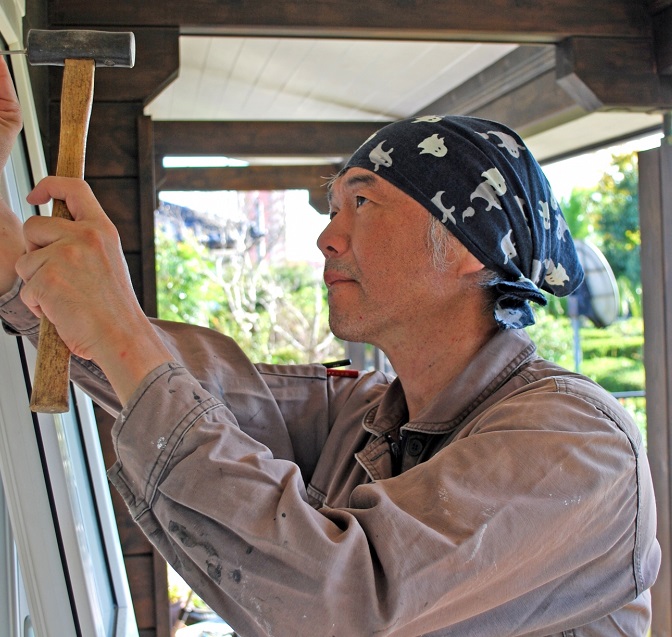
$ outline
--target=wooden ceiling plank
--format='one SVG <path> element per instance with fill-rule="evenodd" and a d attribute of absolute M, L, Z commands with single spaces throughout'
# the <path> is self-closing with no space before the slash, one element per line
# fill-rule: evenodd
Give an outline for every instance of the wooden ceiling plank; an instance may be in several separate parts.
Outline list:
<path fill-rule="evenodd" d="M 650 14 L 645 3 L 628 0 L 557 0 L 541 3 L 531 0 L 380 0 L 322 0 L 318 3 L 307 0 L 288 0 L 281 2 L 222 2 L 218 0 L 146 0 L 142 3 L 130 2 L 103 3 L 86 0 L 54 0 L 49 3 L 50 25 L 114 25 L 179 26 L 184 34 L 256 35 L 310 37 L 453 40 L 552 43 L 573 35 L 623 37 L 644 37 L 651 32 Z"/>
<path fill-rule="evenodd" d="M 385 124 L 384 122 L 254 121 L 154 121 L 155 144 L 157 159 L 167 156 L 287 157 L 292 156 L 334 157 L 348 156 L 373 133 Z"/>
<path fill-rule="evenodd" d="M 329 200 L 328 202 L 327 192 L 325 188 L 321 188 L 317 189 L 313 189 L 309 190 L 309 204 L 319 213 L 325 215 L 329 214 L 330 210 Z"/>

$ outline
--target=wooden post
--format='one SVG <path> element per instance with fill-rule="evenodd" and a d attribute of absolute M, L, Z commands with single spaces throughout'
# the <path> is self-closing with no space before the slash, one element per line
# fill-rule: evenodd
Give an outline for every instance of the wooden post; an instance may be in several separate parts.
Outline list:
<path fill-rule="evenodd" d="M 640 223 L 642 239 L 641 256 L 645 329 L 645 359 L 648 435 L 648 451 L 657 502 L 658 526 L 658 537 L 662 550 L 662 564 L 658 579 L 652 590 L 653 610 L 652 637 L 666 637 L 672 634 L 672 535 L 670 526 L 671 502 L 671 486 L 670 461 L 672 457 L 672 439 L 670 425 L 672 410 L 672 194 L 669 185 L 672 181 L 672 146 L 664 142 L 660 148 L 639 154 L 639 189 Z"/>

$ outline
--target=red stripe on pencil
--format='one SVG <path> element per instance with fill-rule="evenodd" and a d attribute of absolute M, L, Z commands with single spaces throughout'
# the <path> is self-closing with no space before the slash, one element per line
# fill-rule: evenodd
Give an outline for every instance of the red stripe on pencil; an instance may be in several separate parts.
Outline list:
<path fill-rule="evenodd" d="M 327 370 L 327 376 L 332 376 L 345 377 L 356 378 L 359 376 L 359 372 L 356 370 L 349 370 L 329 368 Z"/>

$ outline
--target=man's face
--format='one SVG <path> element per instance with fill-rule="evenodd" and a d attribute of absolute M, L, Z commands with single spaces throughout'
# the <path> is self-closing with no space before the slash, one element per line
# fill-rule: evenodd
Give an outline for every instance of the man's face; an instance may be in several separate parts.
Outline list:
<path fill-rule="evenodd" d="M 431 321 L 447 319 L 446 305 L 454 300 L 456 289 L 453 271 L 438 272 L 432 263 L 428 239 L 429 213 L 417 202 L 397 188 L 368 170 L 352 168 L 334 182 L 331 192 L 331 221 L 318 240 L 318 246 L 325 257 L 324 279 L 328 289 L 331 330 L 339 337 L 347 340 L 372 343 L 384 349 L 411 340 L 423 328 L 431 328 Z"/>

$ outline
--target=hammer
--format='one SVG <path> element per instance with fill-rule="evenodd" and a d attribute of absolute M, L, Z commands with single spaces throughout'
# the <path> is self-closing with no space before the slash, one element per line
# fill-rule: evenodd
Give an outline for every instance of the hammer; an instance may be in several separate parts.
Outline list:
<path fill-rule="evenodd" d="M 86 140 L 93 98 L 95 66 L 117 66 L 129 68 L 134 66 L 135 50 L 134 34 L 129 32 L 106 32 L 86 30 L 53 31 L 47 30 L 29 30 L 25 50 L 30 64 L 64 66 L 61 100 L 61 116 L 59 146 L 56 176 L 84 178 Z M 69 411 L 69 400 L 70 352 L 49 320 L 44 316 L 41 321 L 36 364 L 30 406 L 32 411 L 44 413 L 61 413 Z M 54 200 L 52 216 L 68 219 L 72 219 L 64 201 Z"/>

